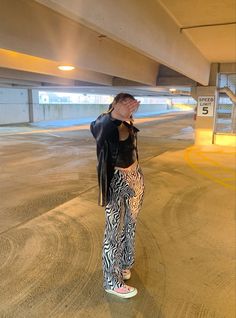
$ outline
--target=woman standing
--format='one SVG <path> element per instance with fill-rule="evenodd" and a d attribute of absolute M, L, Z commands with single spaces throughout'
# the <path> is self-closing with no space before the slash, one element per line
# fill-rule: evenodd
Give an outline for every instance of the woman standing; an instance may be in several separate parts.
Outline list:
<path fill-rule="evenodd" d="M 129 298 L 137 295 L 137 289 L 127 285 L 123 282 L 131 277 L 131 269 L 134 263 L 134 256 L 135 234 L 137 216 L 140 210 L 142 204 L 144 189 L 143 175 L 138 163 L 137 136 L 138 129 L 132 125 L 133 118 L 132 115 L 139 107 L 139 103 L 131 94 L 121 93 L 116 96 L 107 113 L 101 114 L 96 120 L 91 123 L 91 131 L 97 143 L 97 153 L 98 163 L 97 167 L 99 187 L 99 205 L 105 206 L 105 212 L 106 220 L 103 247 L 103 253 L 102 257 L 103 263 L 104 287 L 107 292 L 123 298 Z"/>

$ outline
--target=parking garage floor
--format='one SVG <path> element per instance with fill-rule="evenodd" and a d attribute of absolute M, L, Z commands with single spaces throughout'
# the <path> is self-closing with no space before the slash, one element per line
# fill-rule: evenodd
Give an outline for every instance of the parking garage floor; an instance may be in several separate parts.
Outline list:
<path fill-rule="evenodd" d="M 197 147 L 193 145 L 194 124 L 191 113 L 175 113 L 136 121 L 140 129 L 139 144 L 140 159 L 145 177 L 146 190 L 143 208 L 140 214 L 137 227 L 136 252 L 136 261 L 129 284 L 138 288 L 138 295 L 128 301 L 105 293 L 102 286 L 101 251 L 104 222 L 104 209 L 97 206 L 97 190 L 95 144 L 87 126 L 59 127 L 41 129 L 24 125 L 0 127 L 0 159 L 1 163 L 0 186 L 1 205 L 0 220 L 0 317 L 9 318 L 64 317 L 131 318 L 235 318 L 235 218 L 236 202 L 235 195 L 236 187 L 235 170 L 236 156 L 235 149 L 214 147 Z"/>

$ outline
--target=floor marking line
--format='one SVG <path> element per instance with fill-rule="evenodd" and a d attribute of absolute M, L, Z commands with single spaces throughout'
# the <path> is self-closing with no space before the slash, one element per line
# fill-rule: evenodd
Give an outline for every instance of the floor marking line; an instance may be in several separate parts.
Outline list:
<path fill-rule="evenodd" d="M 200 152 L 197 154 L 202 158 L 204 162 L 207 161 L 211 162 L 214 165 L 218 167 L 222 167 L 220 168 L 226 171 L 233 172 L 235 171 L 235 169 L 226 167 L 212 159 L 208 157 Z"/>
<path fill-rule="evenodd" d="M 220 179 L 217 178 L 213 176 L 207 172 L 202 169 L 201 169 L 191 160 L 190 156 L 193 152 L 196 149 L 192 148 L 186 148 L 184 154 L 184 158 L 187 164 L 194 170 L 199 174 L 204 176 L 213 181 L 223 186 L 232 190 L 236 191 L 236 186 L 226 183 Z"/>
<path fill-rule="evenodd" d="M 56 138 L 61 138 L 61 136 L 50 133 L 45 133 L 51 136 L 58 137 Z"/>

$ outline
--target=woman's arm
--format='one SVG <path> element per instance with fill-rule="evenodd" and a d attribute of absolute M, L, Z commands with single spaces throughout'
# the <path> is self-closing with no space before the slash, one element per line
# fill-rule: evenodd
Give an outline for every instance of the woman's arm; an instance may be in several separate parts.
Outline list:
<path fill-rule="evenodd" d="M 128 98 L 127 100 L 117 102 L 112 104 L 112 108 L 111 112 L 100 115 L 96 120 L 91 123 L 90 129 L 92 133 L 98 144 L 102 145 L 103 142 L 116 130 L 119 125 L 121 125 L 122 121 L 129 121 L 131 118 L 132 114 L 138 107 L 140 103 L 139 101 Z"/>
<path fill-rule="evenodd" d="M 121 125 L 122 121 L 114 118 L 112 117 L 111 113 L 106 113 L 101 115 L 96 119 L 96 120 L 91 123 L 90 128 L 91 131 L 97 143 L 101 145 L 109 136 L 110 135 L 116 130 L 119 125 Z"/>

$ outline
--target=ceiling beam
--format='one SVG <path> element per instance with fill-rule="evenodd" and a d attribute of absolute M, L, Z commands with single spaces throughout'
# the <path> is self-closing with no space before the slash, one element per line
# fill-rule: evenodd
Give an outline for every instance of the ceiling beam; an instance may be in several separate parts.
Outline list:
<path fill-rule="evenodd" d="M 95 30 L 99 30 L 103 34 L 137 51 L 156 61 L 169 67 L 203 85 L 208 85 L 210 70 L 210 64 L 185 34 L 179 31 L 179 27 L 167 12 L 165 7 L 159 1 L 149 0 L 122 0 L 118 1 L 100 0 L 98 5 L 92 0 L 35 0 Z"/>
<path fill-rule="evenodd" d="M 73 80 L 78 80 L 107 85 L 112 85 L 112 77 L 108 75 L 79 68 L 69 72 L 63 72 L 58 69 L 59 63 L 54 61 L 29 55 L 3 49 L 0 49 L 0 67 L 13 70 L 23 71 L 40 74 L 45 76 L 51 76 Z"/>
<path fill-rule="evenodd" d="M 231 73 L 236 73 L 236 62 L 232 63 L 221 63 L 220 66 L 219 71 L 222 73 L 230 74 Z"/>
<path fill-rule="evenodd" d="M 198 83 L 192 80 L 187 77 L 182 76 L 180 77 L 158 77 L 157 85 L 160 86 L 194 86 L 198 85 L 196 84 Z"/>
<path fill-rule="evenodd" d="M 44 83 L 62 86 L 68 86 L 89 85 L 94 85 L 94 83 L 90 83 L 85 81 L 81 81 L 68 78 L 64 78 L 50 75 L 27 72 L 19 70 L 12 69 L 0 68 L 0 78 L 5 79 L 5 83 L 6 82 L 17 80 L 19 84 L 21 81 L 22 83 L 27 82 L 31 82 L 33 86 L 35 82 L 38 85 L 43 85 Z M 110 80 L 109 83 L 110 85 Z"/>
<path fill-rule="evenodd" d="M 1 48 L 51 61 L 58 63 L 68 63 L 77 67 L 81 70 L 104 74 L 111 77 L 115 76 L 149 85 L 155 85 L 159 64 L 156 62 L 129 48 L 114 41 L 108 37 L 101 37 L 100 33 L 90 29 L 32 0 L 1 0 L 0 21 L 0 30 Z M 27 63 L 22 63 L 18 57 L 19 62 L 18 67 L 21 62 L 21 68 L 32 72 Z M 42 73 L 39 68 L 44 66 L 43 60 L 38 66 L 37 72 Z M 10 68 L 10 65 L 5 66 L 1 63 L 2 67 Z M 50 70 L 51 75 L 56 75 L 54 73 Z M 77 77 L 73 79 L 81 79 Z"/>

